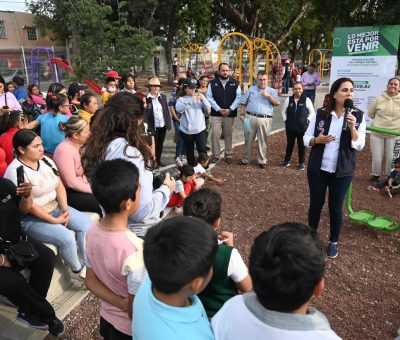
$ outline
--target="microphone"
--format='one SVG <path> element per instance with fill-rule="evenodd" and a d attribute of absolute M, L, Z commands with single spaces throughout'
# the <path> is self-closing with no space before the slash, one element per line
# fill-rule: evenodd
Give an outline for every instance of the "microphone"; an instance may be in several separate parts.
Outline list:
<path fill-rule="evenodd" d="M 344 104 L 345 111 L 344 118 L 343 129 L 344 131 L 347 130 L 348 127 L 347 122 L 347 116 L 350 111 L 353 107 L 353 100 L 349 99 L 345 99 Z"/>

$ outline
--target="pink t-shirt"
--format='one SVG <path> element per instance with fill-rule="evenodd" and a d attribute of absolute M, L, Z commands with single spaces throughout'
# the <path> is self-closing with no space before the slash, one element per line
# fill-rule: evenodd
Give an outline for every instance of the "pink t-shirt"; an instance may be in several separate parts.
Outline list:
<path fill-rule="evenodd" d="M 128 279 L 130 274 L 136 272 L 144 273 L 143 248 L 143 240 L 139 238 L 129 230 L 123 231 L 111 231 L 105 230 L 98 222 L 90 228 L 86 234 L 86 253 L 87 257 L 86 262 L 87 267 L 92 268 L 97 277 L 106 287 L 119 296 L 127 297 L 132 288 L 131 284 L 128 288 Z M 114 326 L 119 331 L 128 335 L 132 335 L 132 322 L 127 313 L 116 307 L 102 300 L 100 314 L 103 318 Z M 140 280 L 143 280 L 144 276 L 140 276 Z"/>
<path fill-rule="evenodd" d="M 86 177 L 83 172 L 81 161 L 80 152 L 80 146 L 71 142 L 70 138 L 66 138 L 64 141 L 59 144 L 56 148 L 53 156 L 53 160 L 56 164 L 60 174 L 62 181 L 66 188 L 69 188 L 79 192 L 92 193 L 90 186 Z"/>

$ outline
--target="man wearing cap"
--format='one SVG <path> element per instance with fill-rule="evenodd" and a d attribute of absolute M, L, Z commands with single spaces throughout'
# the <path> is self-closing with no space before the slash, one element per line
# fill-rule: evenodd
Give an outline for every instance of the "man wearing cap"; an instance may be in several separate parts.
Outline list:
<path fill-rule="evenodd" d="M 85 93 L 85 89 L 87 89 L 87 85 L 81 84 L 77 82 L 73 82 L 69 85 L 68 90 L 68 95 L 69 101 L 71 105 L 70 109 L 72 114 L 74 115 L 78 115 L 79 114 L 80 102 L 80 97 Z"/>
<path fill-rule="evenodd" d="M 247 131 L 245 143 L 245 152 L 243 157 L 239 164 L 243 165 L 247 165 L 251 162 L 252 150 L 252 145 L 257 135 L 258 141 L 257 161 L 260 168 L 265 169 L 267 162 L 267 136 L 270 134 L 272 126 L 273 107 L 279 105 L 279 98 L 277 94 L 277 91 L 267 86 L 268 78 L 266 71 L 259 71 L 257 75 L 257 85 L 250 87 L 242 98 L 240 106 L 240 117 L 241 121 L 247 120 L 243 123 L 247 126 Z"/>
<path fill-rule="evenodd" d="M 219 140 L 222 131 L 225 144 L 225 160 L 228 164 L 232 164 L 232 137 L 233 133 L 234 119 L 237 115 L 237 109 L 240 103 L 241 95 L 241 89 L 238 81 L 229 77 L 229 65 L 225 63 L 221 63 L 218 68 L 218 76 L 214 80 L 210 81 L 206 96 L 211 105 L 212 140 L 212 147 L 213 157 L 211 161 L 212 163 L 216 163 L 219 159 L 220 153 L 221 152 Z"/>
<path fill-rule="evenodd" d="M 150 131 L 154 131 L 155 143 L 155 155 L 156 161 L 158 166 L 165 166 L 165 164 L 161 162 L 161 157 L 163 149 L 163 146 L 167 130 L 171 130 L 171 117 L 166 96 L 164 94 L 160 94 L 161 83 L 157 77 L 153 77 L 149 79 L 147 87 L 149 88 L 149 92 L 146 98 L 147 105 L 146 112 L 146 116 L 147 122 L 149 126 Z"/>
<path fill-rule="evenodd" d="M 310 99 L 313 104 L 314 105 L 316 93 L 316 87 L 321 83 L 320 78 L 318 72 L 315 72 L 316 67 L 314 63 L 311 63 L 309 66 L 307 71 L 303 73 L 302 78 L 301 76 L 301 81 L 304 89 L 303 94 Z"/>

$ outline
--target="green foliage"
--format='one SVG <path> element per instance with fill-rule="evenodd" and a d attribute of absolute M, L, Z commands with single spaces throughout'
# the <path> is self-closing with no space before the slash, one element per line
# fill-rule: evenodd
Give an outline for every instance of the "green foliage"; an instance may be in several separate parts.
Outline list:
<path fill-rule="evenodd" d="M 96 0 L 57 0 L 51 6 L 47 7 L 51 1 L 39 0 L 28 4 L 33 13 L 38 15 L 37 23 L 40 28 L 52 29 L 60 39 L 69 39 L 73 45 L 72 64 L 80 80 L 87 78 L 102 78 L 105 71 L 111 67 L 123 72 L 131 71 L 135 67 L 141 65 L 149 59 L 160 38 L 153 36 L 152 32 L 143 28 L 133 27 L 129 22 L 128 1 L 116 1 L 116 8 L 106 3 L 99 4 Z"/>

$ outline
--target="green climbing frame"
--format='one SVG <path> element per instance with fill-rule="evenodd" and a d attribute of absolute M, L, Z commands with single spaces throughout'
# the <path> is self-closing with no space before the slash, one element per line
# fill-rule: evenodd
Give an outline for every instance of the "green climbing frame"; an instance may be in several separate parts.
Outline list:
<path fill-rule="evenodd" d="M 349 214 L 349 218 L 353 221 L 366 225 L 374 229 L 381 230 L 392 231 L 396 231 L 400 229 L 400 221 L 396 224 L 394 220 L 390 217 L 382 216 L 377 216 L 374 212 L 367 210 L 354 211 L 351 204 L 352 198 L 352 184 L 350 184 L 349 188 L 346 194 L 346 207 Z M 367 131 L 368 130 L 376 132 L 389 134 L 397 136 L 400 136 L 400 131 L 396 131 L 379 128 L 367 127 Z"/>

